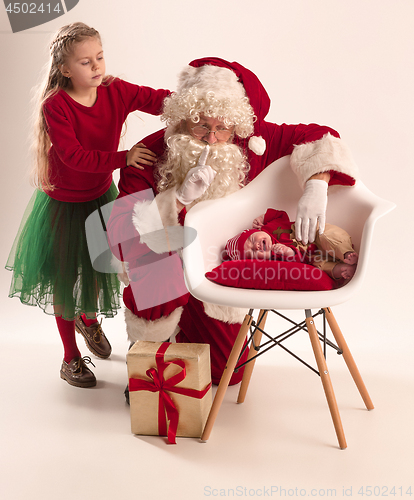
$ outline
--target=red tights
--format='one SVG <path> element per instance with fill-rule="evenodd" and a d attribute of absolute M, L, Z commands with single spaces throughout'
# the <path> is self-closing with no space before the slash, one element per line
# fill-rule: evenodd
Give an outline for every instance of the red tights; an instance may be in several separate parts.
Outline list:
<path fill-rule="evenodd" d="M 75 320 L 66 320 L 61 317 L 56 317 L 56 321 L 60 336 L 62 340 L 64 348 L 64 361 L 69 363 L 73 358 L 82 356 L 77 346 L 75 335 Z"/>
<path fill-rule="evenodd" d="M 77 346 L 76 340 L 75 327 L 75 320 L 66 320 L 61 317 L 56 317 L 56 321 L 60 336 L 62 340 L 64 348 L 64 361 L 68 363 L 73 359 L 82 356 Z M 88 327 L 97 322 L 96 317 L 92 319 L 87 319 L 83 313 L 82 318 L 84 322 Z"/>

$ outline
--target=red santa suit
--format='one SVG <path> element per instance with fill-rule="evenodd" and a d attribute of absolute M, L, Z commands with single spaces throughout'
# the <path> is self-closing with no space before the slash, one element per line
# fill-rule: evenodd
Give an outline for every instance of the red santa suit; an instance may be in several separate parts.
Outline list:
<path fill-rule="evenodd" d="M 185 287 L 181 263 L 178 253 L 183 243 L 181 226 L 185 217 L 185 209 L 177 216 L 175 187 L 159 193 L 154 175 L 157 168 L 141 170 L 132 167 L 122 168 L 119 185 L 119 197 L 113 209 L 107 228 L 113 252 L 119 259 L 128 262 L 131 285 L 124 289 L 125 314 L 128 336 L 131 341 L 142 340 L 162 341 L 177 333 L 176 342 L 210 343 L 212 376 L 213 383 L 218 383 L 245 314 L 244 310 L 203 303 L 189 295 Z M 257 118 L 254 124 L 254 139 L 234 137 L 233 143 L 239 146 L 248 158 L 250 169 L 247 179 L 247 184 L 270 164 L 283 156 L 291 155 L 291 165 L 302 185 L 314 174 L 322 172 L 331 172 L 331 184 L 354 185 L 357 174 L 357 168 L 348 149 L 333 129 L 315 124 L 279 125 L 265 121 L 270 105 L 270 100 L 264 88 L 256 76 L 238 63 L 229 63 L 221 59 L 208 58 L 194 61 L 189 66 L 200 68 L 206 65 L 218 66 L 232 70 L 243 85 Z M 167 146 L 164 140 L 165 130 L 160 130 L 141 141 L 161 159 Z M 241 380 L 242 374 L 241 370 L 234 373 L 230 383 L 235 384 Z"/>

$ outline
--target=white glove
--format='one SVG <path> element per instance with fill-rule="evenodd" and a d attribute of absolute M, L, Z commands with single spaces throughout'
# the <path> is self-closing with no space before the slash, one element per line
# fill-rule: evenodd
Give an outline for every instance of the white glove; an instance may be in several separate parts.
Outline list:
<path fill-rule="evenodd" d="M 201 154 L 196 167 L 189 170 L 182 185 L 177 189 L 176 198 L 184 205 L 188 205 L 203 195 L 214 179 L 216 172 L 209 166 L 205 164 L 206 159 L 208 155 L 210 146 L 208 144 Z"/>
<path fill-rule="evenodd" d="M 304 192 L 298 204 L 295 227 L 296 239 L 303 242 L 304 244 L 311 243 L 315 240 L 317 224 L 319 221 L 319 233 L 322 234 L 325 228 L 327 200 L 328 183 L 323 180 L 312 179 L 307 181 Z"/>

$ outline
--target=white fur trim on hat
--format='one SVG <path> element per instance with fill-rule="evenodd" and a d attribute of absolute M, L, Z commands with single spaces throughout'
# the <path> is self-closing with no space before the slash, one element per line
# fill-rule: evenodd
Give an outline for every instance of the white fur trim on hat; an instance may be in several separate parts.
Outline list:
<path fill-rule="evenodd" d="M 222 306 L 210 303 L 203 302 L 204 310 L 206 314 L 210 317 L 221 321 L 229 324 L 233 324 L 242 323 L 247 313 L 248 309 L 231 307 L 229 306 Z"/>
<path fill-rule="evenodd" d="M 132 218 L 133 224 L 140 236 L 140 241 L 145 244 L 153 251 L 159 254 L 171 251 L 177 250 L 183 247 L 184 239 L 184 228 L 179 224 L 176 204 L 175 187 L 157 195 L 154 200 L 138 201 L 134 206 Z"/>
<path fill-rule="evenodd" d="M 246 138 L 252 135 L 254 131 L 254 120 L 255 114 L 243 85 L 238 79 L 237 75 L 230 69 L 207 64 L 199 67 L 188 66 L 180 73 L 177 91 L 165 99 L 163 112 L 161 119 L 167 123 L 167 127 L 171 126 L 175 127 L 183 120 L 191 119 L 195 124 L 199 121 L 201 116 L 220 118 L 227 127 L 234 126 L 234 133 L 241 138 Z M 166 138 L 170 134 L 168 130 Z"/>
<path fill-rule="evenodd" d="M 238 248 L 238 244 L 241 234 L 241 233 L 228 240 L 226 244 L 226 252 L 230 259 L 235 260 L 241 259 L 242 257 Z"/>
<path fill-rule="evenodd" d="M 358 168 L 347 145 L 340 139 L 328 133 L 319 140 L 298 145 L 294 147 L 290 160 L 291 167 L 297 176 L 301 185 L 304 186 L 307 181 L 312 175 L 333 170 L 347 175 L 356 180 L 359 176 Z"/>
<path fill-rule="evenodd" d="M 245 89 L 239 81 L 235 73 L 229 69 L 212 65 L 206 65 L 199 67 L 187 66 L 180 74 L 177 89 L 177 93 L 182 94 L 190 89 L 197 88 L 200 94 L 206 94 L 210 92 L 214 92 L 215 98 L 219 100 L 237 99 L 241 99 L 246 97 Z"/>
<path fill-rule="evenodd" d="M 256 155 L 262 156 L 264 153 L 266 149 L 266 143 L 262 136 L 252 136 L 249 140 L 248 145 L 249 149 L 253 151 Z"/>
<path fill-rule="evenodd" d="M 173 311 L 170 315 L 152 321 L 139 317 L 133 313 L 129 309 L 125 308 L 125 319 L 128 338 L 129 342 L 135 342 L 138 340 L 144 340 L 157 342 L 161 342 L 167 340 L 172 336 L 176 334 L 178 329 L 178 323 L 184 308 L 180 307 Z"/>

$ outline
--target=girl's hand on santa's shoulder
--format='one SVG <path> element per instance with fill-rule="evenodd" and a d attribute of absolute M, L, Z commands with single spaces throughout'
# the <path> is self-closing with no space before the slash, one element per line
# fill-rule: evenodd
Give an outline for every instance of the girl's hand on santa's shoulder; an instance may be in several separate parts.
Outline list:
<path fill-rule="evenodd" d="M 156 154 L 150 150 L 142 143 L 137 143 L 127 152 L 126 159 L 127 166 L 132 166 L 139 169 L 143 170 L 145 165 L 152 166 L 156 162 L 157 158 Z"/>

